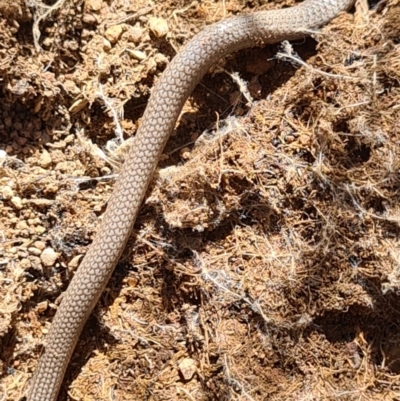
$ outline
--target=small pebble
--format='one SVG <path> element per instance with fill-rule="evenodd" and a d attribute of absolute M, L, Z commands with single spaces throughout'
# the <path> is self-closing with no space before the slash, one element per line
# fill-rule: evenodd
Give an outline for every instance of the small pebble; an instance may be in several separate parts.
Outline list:
<path fill-rule="evenodd" d="M 89 25 L 95 25 L 97 23 L 97 19 L 96 18 L 93 14 L 87 13 L 85 13 L 82 18 L 83 22 Z"/>
<path fill-rule="evenodd" d="M 109 40 L 108 40 L 104 38 L 103 41 L 103 49 L 105 52 L 109 52 L 112 48 L 112 46 Z"/>
<path fill-rule="evenodd" d="M 129 50 L 128 52 L 131 57 L 137 60 L 142 61 L 146 58 L 146 54 L 143 52 L 139 50 Z"/>
<path fill-rule="evenodd" d="M 35 248 L 36 248 L 42 251 L 44 250 L 46 246 L 44 242 L 42 241 L 35 241 L 33 244 Z"/>
<path fill-rule="evenodd" d="M 128 32 L 128 40 L 136 44 L 141 42 L 144 31 L 142 28 L 135 26 L 136 27 L 131 27 Z"/>
<path fill-rule="evenodd" d="M 29 203 L 34 205 L 38 207 L 48 207 L 53 205 L 55 201 L 50 199 L 48 199 L 42 198 L 44 199 L 32 199 L 28 201 Z"/>
<path fill-rule="evenodd" d="M 57 164 L 54 169 L 55 171 L 70 172 L 75 170 L 76 168 L 76 166 L 74 162 L 72 161 L 65 161 L 57 163 Z"/>
<path fill-rule="evenodd" d="M 39 161 L 39 165 L 44 168 L 48 168 L 51 165 L 52 161 L 51 155 L 49 153 L 46 149 L 43 149 L 43 151 L 40 156 Z"/>
<path fill-rule="evenodd" d="M 38 256 L 41 254 L 41 250 L 38 249 L 34 247 L 29 247 L 28 250 L 29 253 L 33 255 Z"/>
<path fill-rule="evenodd" d="M 157 64 L 153 57 L 151 57 L 148 61 L 146 71 L 151 74 L 154 74 L 156 72 L 157 68 Z"/>
<path fill-rule="evenodd" d="M 37 305 L 35 309 L 36 309 L 36 310 L 39 314 L 42 313 L 47 310 L 48 306 L 48 304 L 49 304 L 47 300 L 43 301 L 38 304 Z"/>
<path fill-rule="evenodd" d="M 180 155 L 183 159 L 187 159 L 186 160 L 190 158 L 191 154 L 190 148 L 186 147 L 185 147 L 180 150 Z"/>
<path fill-rule="evenodd" d="M 29 259 L 28 259 L 25 258 L 20 260 L 20 267 L 26 270 L 27 269 L 31 268 L 31 263 Z"/>
<path fill-rule="evenodd" d="M 11 187 L 7 186 L 4 186 L 1 191 L 1 196 L 2 196 L 4 200 L 11 200 L 14 195 L 14 193 Z"/>
<path fill-rule="evenodd" d="M 169 31 L 168 23 L 165 19 L 157 17 L 151 17 L 149 20 L 149 27 L 151 32 L 158 38 L 160 38 L 166 36 Z"/>
<path fill-rule="evenodd" d="M 40 258 L 44 266 L 49 267 L 55 266 L 54 265 L 56 261 L 59 256 L 60 255 L 51 248 L 45 248 L 42 252 Z"/>
<path fill-rule="evenodd" d="M 67 91 L 70 96 L 73 96 L 78 97 L 81 93 L 81 91 L 74 81 L 68 79 L 63 84 L 63 88 Z M 68 140 L 68 138 L 72 136 L 74 139 L 74 135 L 72 134 L 70 134 L 70 135 L 66 137 L 64 141 L 65 143 L 69 143 Z"/>
<path fill-rule="evenodd" d="M 101 9 L 103 6 L 103 1 L 101 0 L 86 0 L 85 4 L 85 8 L 88 10 L 97 11 L 101 10 Z"/>
<path fill-rule="evenodd" d="M 155 54 L 154 59 L 158 67 L 164 67 L 167 63 L 168 65 L 168 60 L 166 56 L 160 53 L 156 53 L 158 54 Z"/>
<path fill-rule="evenodd" d="M 17 223 L 16 228 L 19 230 L 24 230 L 29 228 L 27 222 L 24 220 L 22 220 Z"/>
<path fill-rule="evenodd" d="M 35 229 L 36 234 L 40 235 L 45 233 L 46 232 L 46 228 L 42 226 L 36 226 Z"/>
<path fill-rule="evenodd" d="M 106 30 L 105 35 L 106 39 L 111 43 L 113 44 L 117 42 L 121 36 L 124 30 L 122 25 L 114 25 L 116 26 L 112 26 Z"/>
<path fill-rule="evenodd" d="M 14 190 L 15 188 L 16 190 L 17 186 L 16 181 L 12 180 L 8 180 L 8 181 L 7 185 Z"/>
<path fill-rule="evenodd" d="M 37 271 L 42 272 L 42 264 L 40 258 L 41 257 L 31 255 L 29 259 L 30 259 L 31 265 L 32 268 Z"/>
<path fill-rule="evenodd" d="M 74 142 L 75 138 L 75 135 L 73 134 L 71 134 L 67 136 L 64 141 L 68 144 Z M 79 91 L 80 94 L 80 90 L 77 87 L 75 83 L 74 84 Z"/>
<path fill-rule="evenodd" d="M 74 268 L 74 269 L 78 267 L 81 259 L 82 259 L 83 255 L 79 255 L 75 256 L 68 264 L 69 269 L 70 268 Z"/>
<path fill-rule="evenodd" d="M 180 362 L 179 365 L 179 370 L 183 377 L 186 381 L 191 380 L 191 379 L 196 371 L 196 361 L 191 358 L 186 358 Z"/>
<path fill-rule="evenodd" d="M 21 210 L 23 208 L 22 199 L 19 197 L 17 196 L 15 196 L 11 198 L 11 202 L 16 209 Z"/>

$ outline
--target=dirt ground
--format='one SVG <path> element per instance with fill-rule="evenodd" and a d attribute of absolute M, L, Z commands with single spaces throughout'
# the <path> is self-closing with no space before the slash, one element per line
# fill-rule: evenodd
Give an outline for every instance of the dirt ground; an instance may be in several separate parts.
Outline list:
<path fill-rule="evenodd" d="M 242 51 L 219 62 L 204 78 L 186 104 L 177 127 L 166 148 L 126 250 L 85 329 L 69 367 L 59 400 L 400 400 L 400 1 L 361 2 L 307 40 Z M 293 5 L 295 0 L 197 0 L 138 1 L 61 0 L 52 7 L 38 1 L 0 0 L 0 400 L 20 400 L 34 371 L 60 299 L 96 231 L 127 148 L 131 143 L 155 81 L 179 48 L 206 25 L 235 14 Z"/>

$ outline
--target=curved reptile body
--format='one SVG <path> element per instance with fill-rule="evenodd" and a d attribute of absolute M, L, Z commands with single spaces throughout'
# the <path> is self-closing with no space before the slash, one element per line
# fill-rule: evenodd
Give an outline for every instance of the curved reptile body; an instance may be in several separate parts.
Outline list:
<path fill-rule="evenodd" d="M 280 10 L 262 11 L 227 19 L 207 27 L 188 42 L 167 67 L 153 90 L 140 127 L 137 132 L 134 145 L 130 150 L 121 172 L 116 182 L 114 190 L 94 240 L 67 289 L 55 316 L 46 340 L 46 344 L 30 386 L 28 401 L 56 401 L 70 359 L 80 335 L 81 331 L 107 283 L 119 259 L 129 237 L 148 186 L 168 138 L 175 125 L 184 103 L 194 88 L 210 67 L 221 58 L 230 53 L 240 49 L 304 37 L 309 31 L 317 29 L 331 20 L 341 11 L 346 10 L 353 4 L 354 0 L 307 0 L 294 7 Z"/>

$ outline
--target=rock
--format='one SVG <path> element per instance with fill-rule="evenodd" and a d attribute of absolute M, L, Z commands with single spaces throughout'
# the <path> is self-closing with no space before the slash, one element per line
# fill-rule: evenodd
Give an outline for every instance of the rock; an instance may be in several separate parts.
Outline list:
<path fill-rule="evenodd" d="M 95 11 L 100 11 L 103 6 L 103 1 L 101 0 L 86 0 L 85 5 L 85 9 Z"/>
<path fill-rule="evenodd" d="M 144 31 L 142 28 L 135 26 L 136 27 L 131 27 L 128 31 L 128 39 L 129 41 L 134 43 L 137 44 L 141 42 Z"/>
<path fill-rule="evenodd" d="M 82 259 L 83 255 L 78 255 L 76 256 L 68 263 L 68 267 L 74 269 L 78 267 L 81 259 Z"/>
<path fill-rule="evenodd" d="M 43 149 L 43 151 L 39 159 L 39 165 L 44 168 L 48 168 L 51 164 L 52 163 L 52 159 L 51 156 L 47 150 Z"/>
<path fill-rule="evenodd" d="M 46 228 L 42 226 L 36 226 L 35 229 L 36 234 L 41 235 L 45 233 L 46 232 Z"/>
<path fill-rule="evenodd" d="M 40 250 L 35 247 L 29 247 L 28 250 L 29 253 L 33 255 L 37 256 L 41 255 L 41 250 Z"/>
<path fill-rule="evenodd" d="M 146 67 L 147 67 L 146 70 L 148 73 L 153 74 L 156 72 L 157 68 L 157 64 L 153 57 L 150 57 L 148 61 Z"/>
<path fill-rule="evenodd" d="M 30 267 L 31 269 L 31 263 L 29 259 L 28 259 L 25 258 L 20 261 L 20 267 L 25 270 L 29 269 Z"/>
<path fill-rule="evenodd" d="M 105 35 L 106 39 L 111 43 L 114 44 L 118 41 L 122 34 L 124 30 L 122 25 L 114 25 L 116 26 L 112 26 L 106 30 Z"/>
<path fill-rule="evenodd" d="M 65 139 L 65 143 L 68 144 L 73 143 L 75 139 L 75 135 L 73 134 L 69 134 Z M 71 92 L 75 95 L 77 95 L 81 93 L 80 89 L 77 86 L 73 81 L 67 81 L 74 85 L 78 92 L 74 93 L 75 92 Z"/>
<path fill-rule="evenodd" d="M 76 165 L 74 161 L 64 161 L 57 163 L 57 164 L 54 169 L 55 171 L 59 171 L 67 173 L 71 173 L 72 171 L 76 170 Z"/>
<path fill-rule="evenodd" d="M 70 96 L 78 97 L 81 93 L 81 91 L 79 88 L 73 80 L 67 79 L 63 84 L 63 88 L 67 91 Z M 71 140 L 68 139 L 72 136 L 73 139 L 75 135 L 71 134 L 65 138 L 65 143 L 71 143 L 74 139 Z"/>
<path fill-rule="evenodd" d="M 7 186 L 4 186 L 1 191 L 1 195 L 4 200 L 11 200 L 14 195 L 14 193 L 11 187 Z"/>
<path fill-rule="evenodd" d="M 11 198 L 11 202 L 16 209 L 21 210 L 23 208 L 22 199 L 19 197 L 17 196 L 15 196 Z"/>
<path fill-rule="evenodd" d="M 145 53 L 139 50 L 131 50 L 130 49 L 129 54 L 133 58 L 137 60 L 142 61 L 147 57 Z"/>
<path fill-rule="evenodd" d="M 44 242 L 42 241 L 35 241 L 33 244 L 34 247 L 42 251 L 44 250 L 46 246 Z"/>
<path fill-rule="evenodd" d="M 55 201 L 50 199 L 46 199 L 45 198 L 41 199 L 32 199 L 28 200 L 29 203 L 41 208 L 49 207 L 53 205 Z"/>
<path fill-rule="evenodd" d="M 165 19 L 157 17 L 151 17 L 149 20 L 149 28 L 152 33 L 158 38 L 160 38 L 166 36 L 169 31 L 168 23 Z"/>
<path fill-rule="evenodd" d="M 37 313 L 40 314 L 46 311 L 48 307 L 49 303 L 46 299 L 45 301 L 40 302 L 35 308 Z"/>
<path fill-rule="evenodd" d="M 112 48 L 112 46 L 110 42 L 110 41 L 105 38 L 103 40 L 103 49 L 105 52 L 109 52 Z"/>
<path fill-rule="evenodd" d="M 154 55 L 154 59 L 158 67 L 163 67 L 168 64 L 168 60 L 166 56 L 160 53 L 158 53 Z"/>
<path fill-rule="evenodd" d="M 95 16 L 94 15 L 89 13 L 85 13 L 82 18 L 83 22 L 89 25 L 93 25 L 97 24 L 97 20 Z"/>
<path fill-rule="evenodd" d="M 7 152 L 4 150 L 0 149 L 0 163 L 3 159 L 4 161 L 7 157 Z"/>
<path fill-rule="evenodd" d="M 47 267 L 51 267 L 54 266 L 55 263 L 59 256 L 60 255 L 51 248 L 45 248 L 41 254 L 40 258 L 43 265 Z"/>
<path fill-rule="evenodd" d="M 29 227 L 26 221 L 25 220 L 21 220 L 17 223 L 16 228 L 19 230 L 24 230 L 29 228 Z"/>
<path fill-rule="evenodd" d="M 191 380 L 193 376 L 196 371 L 196 361 L 191 358 L 184 358 L 179 364 L 179 370 L 185 380 L 187 381 Z"/>

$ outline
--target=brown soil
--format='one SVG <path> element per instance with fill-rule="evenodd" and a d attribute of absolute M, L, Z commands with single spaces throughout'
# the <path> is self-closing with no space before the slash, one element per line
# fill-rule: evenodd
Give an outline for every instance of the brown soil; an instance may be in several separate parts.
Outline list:
<path fill-rule="evenodd" d="M 178 128 L 169 142 L 126 251 L 79 341 L 60 394 L 62 400 L 400 400 L 400 1 L 382 1 L 370 11 L 363 0 L 349 13 L 344 13 L 312 38 L 291 45 L 303 61 L 301 66 L 289 55 L 276 59 L 283 46 L 246 50 L 220 61 L 201 82 L 185 106 Z M 32 0 L 28 9 L 23 0 L 1 0 L 0 11 L 0 400 L 19 400 L 34 371 L 59 300 L 94 235 L 125 153 L 117 138 L 121 129 L 125 140 L 134 136 L 153 84 L 178 49 L 206 24 L 243 12 L 293 5 L 293 0 L 261 1 L 142 1 L 62 0 L 53 10 Z M 168 34 L 157 38 L 148 23 L 155 15 L 168 23 Z M 246 81 L 251 100 L 231 75 L 233 71 Z"/>

